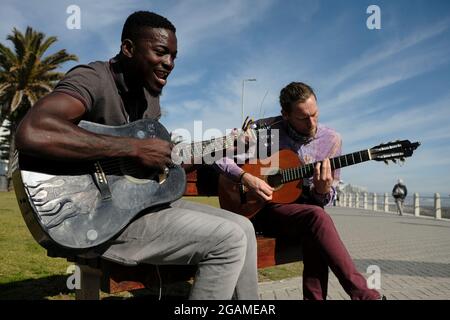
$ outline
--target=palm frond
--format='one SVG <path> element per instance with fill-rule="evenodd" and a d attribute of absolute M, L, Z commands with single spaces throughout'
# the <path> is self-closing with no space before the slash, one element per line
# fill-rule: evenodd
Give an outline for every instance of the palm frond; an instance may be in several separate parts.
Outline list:
<path fill-rule="evenodd" d="M 32 88 L 28 88 L 30 89 L 25 90 L 25 97 L 28 99 L 29 105 L 33 106 L 38 100 L 39 99 L 39 95 L 37 94 L 37 90 L 32 90 Z"/>
<path fill-rule="evenodd" d="M 34 79 L 38 79 L 42 81 L 48 82 L 52 82 L 61 80 L 64 77 L 65 73 L 61 72 L 45 72 L 45 73 L 38 75 L 40 74 L 35 75 L 34 78 Z"/>
<path fill-rule="evenodd" d="M 57 37 L 53 36 L 51 36 L 44 40 L 44 41 L 40 46 L 37 52 L 36 53 L 38 58 L 41 58 L 47 49 L 53 44 L 57 41 Z"/>
<path fill-rule="evenodd" d="M 26 39 L 29 41 L 28 46 L 27 48 L 29 52 L 33 52 L 37 57 L 43 40 L 44 40 L 45 36 L 43 33 L 32 30 L 31 29 L 31 34 L 29 39 Z"/>
<path fill-rule="evenodd" d="M 22 102 L 23 96 L 24 91 L 22 90 L 17 90 L 14 95 L 13 100 L 12 98 L 10 109 L 10 113 L 13 113 L 19 106 Z"/>
<path fill-rule="evenodd" d="M 27 41 L 21 32 L 15 28 L 13 28 L 12 34 L 11 34 L 7 36 L 7 40 L 9 40 L 13 43 L 18 63 L 22 62 L 25 55 Z"/>
<path fill-rule="evenodd" d="M 37 63 L 37 58 L 35 52 L 31 51 L 29 51 L 26 55 L 26 56 L 19 70 L 18 88 L 21 89 L 25 88 L 27 83 L 30 81 L 30 76 L 35 68 Z"/>
<path fill-rule="evenodd" d="M 54 88 L 54 86 L 52 82 L 46 81 L 38 81 L 40 82 L 36 82 L 31 85 L 30 86 L 31 89 L 37 91 L 41 91 L 45 93 L 51 92 Z"/>
<path fill-rule="evenodd" d="M 13 52 L 12 50 L 0 43 L 0 68 L 3 68 L 6 72 L 10 71 L 10 70 L 13 65 L 17 63 L 17 58 Z"/>
<path fill-rule="evenodd" d="M 68 54 L 65 49 L 63 49 L 53 54 L 48 56 L 45 58 L 41 60 L 41 65 L 44 66 L 49 67 L 48 71 L 55 69 L 59 64 L 70 61 L 78 61 L 78 57 L 77 56 L 72 54 Z"/>
<path fill-rule="evenodd" d="M 1 83 L 0 81 L 0 96 L 3 96 L 7 90 L 7 89 L 11 87 L 11 84 L 9 83 Z"/>
<path fill-rule="evenodd" d="M 64 49 L 48 56 L 44 57 L 46 51 L 57 41 L 57 37 L 46 37 L 44 33 L 37 31 L 30 27 L 27 27 L 24 33 L 14 28 L 7 38 L 13 45 L 11 49 L 0 43 L 0 96 L 1 118 L 9 117 L 14 123 L 20 119 L 30 107 L 36 103 L 38 99 L 52 90 L 56 82 L 63 77 L 63 73 L 54 71 L 56 69 L 65 62 L 78 60 L 77 56 L 67 53 Z"/>

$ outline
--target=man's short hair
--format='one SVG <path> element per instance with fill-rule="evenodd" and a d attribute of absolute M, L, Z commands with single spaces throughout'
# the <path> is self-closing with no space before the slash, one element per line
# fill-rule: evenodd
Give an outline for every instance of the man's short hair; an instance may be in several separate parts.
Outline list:
<path fill-rule="evenodd" d="M 282 89 L 280 93 L 280 104 L 282 108 L 285 112 L 290 113 L 293 103 L 304 102 L 312 95 L 317 99 L 313 89 L 308 85 L 304 83 L 300 82 L 292 82 Z"/>
<path fill-rule="evenodd" d="M 176 29 L 172 23 L 166 18 L 162 16 L 152 12 L 146 11 L 137 11 L 130 15 L 125 22 L 122 33 L 121 37 L 121 41 L 128 39 L 135 41 L 139 38 L 140 34 L 141 28 L 145 27 L 160 28 L 171 30 L 172 32 L 176 33 Z"/>

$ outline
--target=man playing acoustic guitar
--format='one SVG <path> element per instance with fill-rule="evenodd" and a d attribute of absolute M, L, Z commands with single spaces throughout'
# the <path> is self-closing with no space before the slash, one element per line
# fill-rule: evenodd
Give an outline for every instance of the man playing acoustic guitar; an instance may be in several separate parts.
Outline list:
<path fill-rule="evenodd" d="M 123 125 L 142 118 L 156 119 L 160 117 L 159 97 L 173 68 L 177 52 L 177 40 L 174 26 L 165 18 L 151 12 L 139 11 L 129 16 L 125 23 L 122 34 L 120 53 L 108 62 L 96 62 L 78 66 L 69 71 L 63 80 L 59 82 L 54 91 L 37 102 L 25 117 L 17 131 L 17 147 L 22 154 L 49 159 L 70 160 L 74 163 L 99 159 L 127 158 L 135 161 L 146 167 L 164 169 L 171 165 L 171 142 L 156 138 L 138 139 L 133 137 L 113 136 L 93 133 L 76 126 L 82 120 L 113 126 Z M 198 269 L 189 299 L 229 299 L 233 297 L 240 299 L 257 299 L 256 239 L 253 226 L 248 219 L 223 210 L 179 200 L 165 206 L 153 209 L 133 220 L 119 236 L 103 246 L 102 257 L 125 265 L 135 265 L 139 263 L 183 265 L 197 265 Z M 117 205 L 126 206 L 134 200 L 132 195 Z M 87 235 L 96 237 L 96 231 Z"/>
<path fill-rule="evenodd" d="M 339 180 L 339 169 L 332 172 L 329 158 L 335 157 L 341 154 L 341 138 L 334 130 L 318 124 L 319 111 L 317 106 L 316 95 L 311 87 L 303 83 L 293 82 L 282 89 L 280 94 L 281 116 L 257 121 L 279 130 L 279 149 L 289 149 L 295 152 L 304 163 L 313 163 L 319 161 L 314 169 L 314 174 L 312 178 L 303 180 L 303 190 L 302 197 L 293 203 L 285 204 L 276 204 L 271 202 L 274 189 L 265 181 L 241 169 L 233 160 L 225 158 L 216 162 L 217 168 L 229 178 L 239 181 L 251 192 L 256 193 L 259 197 L 268 202 L 256 216 L 254 222 L 264 234 L 293 241 L 302 242 L 304 268 L 303 273 L 303 293 L 304 299 L 322 300 L 327 298 L 328 274 L 328 268 L 330 267 L 351 299 L 380 299 L 380 294 L 376 291 L 367 287 L 366 279 L 358 272 L 338 233 L 330 216 L 324 211 L 323 206 L 332 203 L 336 193 L 335 187 Z"/>

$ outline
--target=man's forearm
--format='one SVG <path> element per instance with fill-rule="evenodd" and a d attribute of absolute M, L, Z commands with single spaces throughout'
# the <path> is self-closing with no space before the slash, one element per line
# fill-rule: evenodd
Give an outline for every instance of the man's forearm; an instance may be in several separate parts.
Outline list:
<path fill-rule="evenodd" d="M 213 166 L 226 176 L 231 179 L 237 182 L 240 176 L 243 171 L 232 159 L 225 157 L 213 163 Z"/>
<path fill-rule="evenodd" d="M 112 157 L 136 157 L 136 143 L 135 139 L 126 137 L 118 137 L 95 134 L 81 128 L 69 122 L 54 118 L 47 118 L 18 130 L 16 138 L 17 146 L 18 150 L 24 153 L 46 158 L 51 158 L 65 160 L 91 160 Z"/>
<path fill-rule="evenodd" d="M 239 167 L 237 163 L 244 164 L 247 160 L 256 158 L 256 144 L 252 144 L 254 145 L 249 146 L 248 151 L 235 155 L 234 159 L 232 159 L 228 156 L 222 158 L 216 161 L 213 166 L 222 173 L 229 178 L 235 181 L 239 181 L 240 176 L 243 172 L 243 168 Z"/>

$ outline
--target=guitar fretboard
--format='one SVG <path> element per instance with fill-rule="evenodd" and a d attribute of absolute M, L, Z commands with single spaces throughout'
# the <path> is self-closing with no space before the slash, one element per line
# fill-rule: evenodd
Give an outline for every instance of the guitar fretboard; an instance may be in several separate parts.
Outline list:
<path fill-rule="evenodd" d="M 370 154 L 370 150 L 362 150 L 360 151 L 336 157 L 330 159 L 331 170 L 333 170 L 371 160 Z M 285 183 L 301 179 L 312 177 L 314 174 L 314 168 L 318 162 L 313 163 L 302 166 L 293 168 L 289 168 L 280 170 L 280 174 L 282 175 L 282 183 Z"/>
<path fill-rule="evenodd" d="M 232 147 L 236 138 L 236 135 L 229 135 L 227 136 L 221 137 L 199 142 L 187 143 L 183 143 L 176 146 L 178 148 L 177 152 L 178 156 L 182 159 L 182 162 L 188 162 L 192 160 L 192 158 L 198 158 L 203 156 L 207 154 L 211 154 L 216 151 L 220 151 Z"/>

